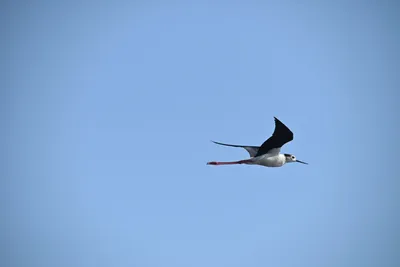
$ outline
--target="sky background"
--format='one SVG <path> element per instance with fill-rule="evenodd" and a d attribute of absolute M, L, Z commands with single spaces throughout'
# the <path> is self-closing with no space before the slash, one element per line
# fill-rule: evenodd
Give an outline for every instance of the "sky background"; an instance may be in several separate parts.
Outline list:
<path fill-rule="evenodd" d="M 400 266 L 400 188 L 399 145 L 400 57 L 399 4 L 393 1 L 186 1 L 2 1 L 0 10 L 1 34 L 1 142 L 2 150 L 0 202 L 1 266 L 63 267 L 120 266 L 156 267 L 245 266 L 342 266 Z M 289 164 L 280 169 L 256 166 L 206 166 L 208 160 L 237 160 L 249 157 L 244 149 L 217 146 L 209 140 L 238 144 L 259 145 L 273 132 L 275 115 L 294 132 L 294 141 L 284 146 L 283 151 L 311 164 Z"/>

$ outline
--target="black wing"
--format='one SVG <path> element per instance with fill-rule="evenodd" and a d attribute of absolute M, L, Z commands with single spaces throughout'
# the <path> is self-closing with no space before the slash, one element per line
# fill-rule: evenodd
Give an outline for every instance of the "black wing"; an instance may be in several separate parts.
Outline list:
<path fill-rule="evenodd" d="M 237 145 L 222 143 L 214 141 L 211 141 L 214 143 L 220 145 L 234 147 L 238 147 L 243 148 L 249 153 L 250 157 L 254 157 L 257 153 L 260 147 L 256 146 L 249 146 L 241 145 Z"/>
<path fill-rule="evenodd" d="M 275 149 L 279 149 L 285 144 L 293 140 L 293 134 L 290 129 L 286 126 L 279 120 L 275 117 L 274 116 L 275 122 L 275 129 L 271 137 L 264 142 L 261 146 L 256 155 L 256 156 L 260 156 L 268 153 L 270 150 Z"/>

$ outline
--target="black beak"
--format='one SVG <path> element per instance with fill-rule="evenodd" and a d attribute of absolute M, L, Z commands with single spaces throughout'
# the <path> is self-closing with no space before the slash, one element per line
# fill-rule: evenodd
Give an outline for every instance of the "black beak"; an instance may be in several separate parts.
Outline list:
<path fill-rule="evenodd" d="M 303 164 L 307 164 L 308 166 L 308 163 L 298 160 L 295 161 Z"/>

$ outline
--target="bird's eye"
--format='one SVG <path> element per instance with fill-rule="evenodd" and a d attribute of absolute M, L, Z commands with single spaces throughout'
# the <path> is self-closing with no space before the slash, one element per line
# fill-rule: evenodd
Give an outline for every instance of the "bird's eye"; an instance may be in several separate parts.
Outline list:
<path fill-rule="evenodd" d="M 292 156 L 292 159 L 295 159 L 295 156 Z"/>

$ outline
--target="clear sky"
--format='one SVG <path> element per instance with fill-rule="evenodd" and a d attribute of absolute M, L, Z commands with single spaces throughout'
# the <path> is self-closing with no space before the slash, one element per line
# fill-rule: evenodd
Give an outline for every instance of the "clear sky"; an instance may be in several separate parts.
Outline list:
<path fill-rule="evenodd" d="M 2 65 L 1 114 L 3 158 L 1 180 L 1 266 L 63 267 L 120 266 L 156 267 L 271 266 L 342 266 L 400 266 L 400 170 L 398 160 L 399 150 L 400 56 L 399 5 L 392 1 L 281 1 L 62 1 L 2 1 L 1 6 L 1 51 Z M 249 157 L 244 149 L 217 146 L 209 140 L 238 144 L 259 145 L 273 132 L 275 115 L 295 133 L 294 141 L 284 146 L 283 152 L 294 154 L 311 165 L 289 164 L 280 169 L 255 166 L 206 166 L 208 160 L 237 160 Z"/>

